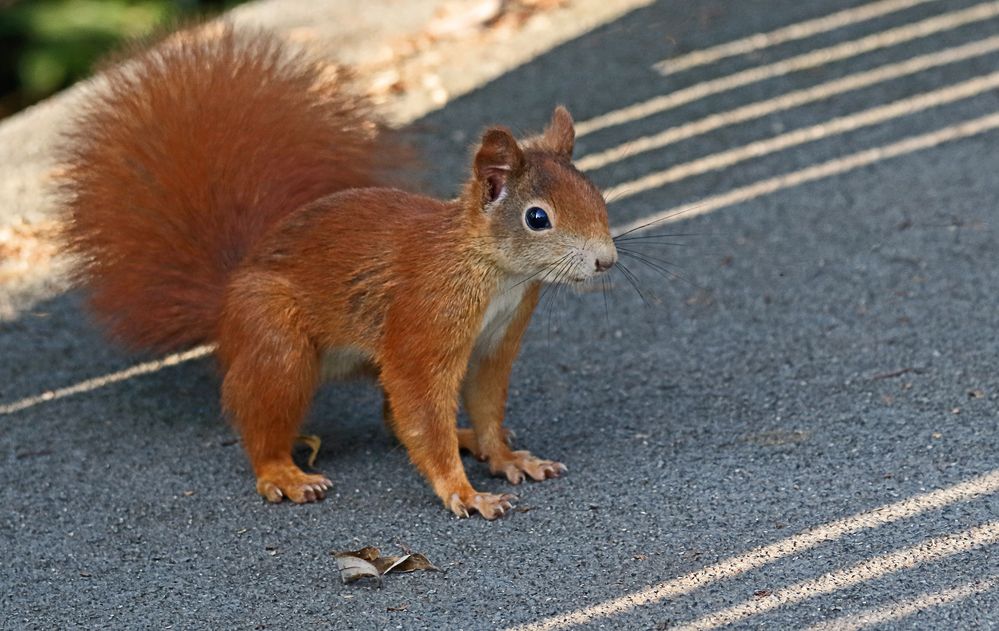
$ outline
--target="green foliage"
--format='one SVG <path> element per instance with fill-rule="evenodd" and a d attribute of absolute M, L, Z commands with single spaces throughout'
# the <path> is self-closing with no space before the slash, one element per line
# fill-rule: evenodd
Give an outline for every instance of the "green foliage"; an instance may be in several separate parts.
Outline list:
<path fill-rule="evenodd" d="M 126 40 L 146 35 L 163 25 L 186 16 L 224 8 L 238 2 L 232 1 L 162 0 L 22 0 L 13 2 L 0 0 L 0 116 L 24 107 L 53 93 L 88 75 L 97 60 Z"/>

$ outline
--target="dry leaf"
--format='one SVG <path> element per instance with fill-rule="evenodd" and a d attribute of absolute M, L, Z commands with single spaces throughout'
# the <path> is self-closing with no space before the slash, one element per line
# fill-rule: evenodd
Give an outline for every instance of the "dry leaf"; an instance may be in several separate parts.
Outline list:
<path fill-rule="evenodd" d="M 377 547 L 368 546 L 354 552 L 348 552 L 344 554 L 350 554 L 358 557 L 370 562 L 376 560 L 380 555 L 380 551 Z"/>
<path fill-rule="evenodd" d="M 403 573 L 408 573 L 421 570 L 430 571 L 441 571 L 436 567 L 424 555 L 417 553 L 412 553 L 403 556 L 386 571 L 386 573 L 390 570 L 394 572 Z"/>
<path fill-rule="evenodd" d="M 311 449 L 307 462 L 308 467 L 313 468 L 321 446 L 321 439 L 316 435 L 299 435 L 296 439 L 297 442 L 303 443 Z"/>
<path fill-rule="evenodd" d="M 380 583 L 382 578 L 376 567 L 366 560 L 350 553 L 337 553 L 336 558 L 337 566 L 340 571 L 342 581 L 346 584 L 365 578 L 375 578 Z"/>
<path fill-rule="evenodd" d="M 420 570 L 439 571 L 424 555 L 417 553 L 405 554 L 401 556 L 381 556 L 379 549 L 371 546 L 355 551 L 347 551 L 334 553 L 344 583 L 349 583 L 367 577 L 377 578 L 381 583 L 381 577 L 390 572 L 407 573 Z"/>

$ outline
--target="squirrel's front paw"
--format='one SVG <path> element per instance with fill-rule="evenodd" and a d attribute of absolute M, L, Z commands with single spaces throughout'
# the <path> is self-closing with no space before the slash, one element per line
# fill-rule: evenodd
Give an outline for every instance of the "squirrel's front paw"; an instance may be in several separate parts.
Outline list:
<path fill-rule="evenodd" d="M 476 493 L 474 491 L 463 499 L 457 492 L 452 495 L 448 504 L 448 508 L 459 517 L 466 518 L 474 511 L 478 513 L 487 520 L 492 520 L 503 515 L 512 508 L 511 502 L 517 499 L 513 494 L 506 494 Z"/>
<path fill-rule="evenodd" d="M 294 465 L 283 465 L 266 468 L 257 477 L 257 491 L 270 502 L 280 502 L 286 498 L 297 504 L 314 502 L 323 499 L 326 491 L 332 488 L 332 482 L 324 476 L 315 474 L 307 474 Z"/>
<path fill-rule="evenodd" d="M 509 482 L 516 485 L 522 482 L 525 474 L 534 480 L 538 481 L 558 477 L 567 472 L 567 467 L 560 462 L 541 459 L 534 456 L 529 451 L 522 450 L 510 452 L 507 456 L 496 456 L 489 458 L 490 471 L 497 476 L 505 476 Z"/>

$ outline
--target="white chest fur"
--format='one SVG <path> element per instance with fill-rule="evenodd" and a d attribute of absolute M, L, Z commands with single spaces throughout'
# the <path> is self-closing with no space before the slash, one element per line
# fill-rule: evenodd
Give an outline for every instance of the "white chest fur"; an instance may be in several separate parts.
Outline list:
<path fill-rule="evenodd" d="M 487 354 L 494 350 L 501 342 L 529 286 L 522 277 L 511 277 L 503 280 L 499 283 L 485 312 L 476 341 L 474 349 L 474 354 Z M 370 368 L 372 359 L 368 353 L 356 347 L 344 346 L 327 349 L 323 354 L 321 362 L 321 374 L 324 381 L 348 379 Z"/>
<path fill-rule="evenodd" d="M 529 285 L 522 277 L 508 277 L 499 283 L 485 312 L 475 346 L 475 353 L 488 353 L 495 349 L 503 339 L 509 324 L 516 312 Z"/>

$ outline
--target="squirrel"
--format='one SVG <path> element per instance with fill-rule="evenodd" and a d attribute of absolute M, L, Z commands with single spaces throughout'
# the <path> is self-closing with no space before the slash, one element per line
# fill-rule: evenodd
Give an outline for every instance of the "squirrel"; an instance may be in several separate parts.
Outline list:
<path fill-rule="evenodd" d="M 470 175 L 457 198 L 443 201 L 386 186 L 407 159 L 401 144 L 372 118 L 369 102 L 329 75 L 329 68 L 265 32 L 238 32 L 230 25 L 214 31 L 184 31 L 106 71 L 67 135 L 63 179 L 68 250 L 81 260 L 79 275 L 95 318 L 129 349 L 164 352 L 213 343 L 220 370 L 222 408 L 237 428 L 256 477 L 256 490 L 269 501 L 314 502 L 333 486 L 328 478 L 303 471 L 292 459 L 292 447 L 321 379 L 372 376 L 384 391 L 386 421 L 446 507 L 459 516 L 499 517 L 511 509 L 514 495 L 479 492 L 468 481 L 459 450 L 468 450 L 511 483 L 557 477 L 567 470 L 561 463 L 511 449 L 502 425 L 512 365 L 544 282 L 583 283 L 606 272 L 617 260 L 602 192 L 571 164 L 575 130 L 570 113 L 559 105 L 542 135 L 518 141 L 505 126 L 488 127 L 474 149 Z M 473 427 L 457 428 L 458 400 L 462 400 Z"/>

